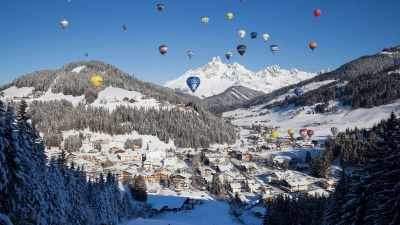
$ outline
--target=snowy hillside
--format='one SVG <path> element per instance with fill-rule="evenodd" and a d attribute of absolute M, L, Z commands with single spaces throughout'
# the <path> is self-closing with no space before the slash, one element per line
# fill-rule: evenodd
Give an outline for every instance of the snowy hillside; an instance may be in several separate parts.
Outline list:
<path fill-rule="evenodd" d="M 309 79 L 321 73 L 332 71 L 331 69 L 324 71 L 312 73 L 299 71 L 295 69 L 288 70 L 282 69 L 277 65 L 266 68 L 258 72 L 253 72 L 247 69 L 243 66 L 235 62 L 232 64 L 228 64 L 222 63 L 221 59 L 219 56 L 213 57 L 211 61 L 202 67 L 195 70 L 191 70 L 175 80 L 168 81 L 162 86 L 180 90 L 186 93 L 191 93 L 186 84 L 186 79 L 191 76 L 198 76 L 201 80 L 201 84 L 193 95 L 204 98 L 220 94 L 230 87 L 235 86 L 243 86 L 255 90 L 267 93 L 285 86 L 298 83 L 301 81 Z"/>

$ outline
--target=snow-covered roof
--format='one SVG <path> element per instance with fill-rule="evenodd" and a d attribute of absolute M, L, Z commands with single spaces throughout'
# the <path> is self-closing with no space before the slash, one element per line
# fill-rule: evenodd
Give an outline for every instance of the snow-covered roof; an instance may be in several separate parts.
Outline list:
<path fill-rule="evenodd" d="M 159 211 L 161 209 L 166 206 L 169 209 L 178 209 L 182 207 L 184 203 L 188 198 L 188 197 L 167 196 L 161 195 L 148 195 L 147 199 L 147 203 L 149 203 L 153 205 L 152 209 L 155 209 Z"/>
<path fill-rule="evenodd" d="M 243 186 L 239 183 L 231 183 L 229 184 L 232 189 L 236 188 L 240 188 Z"/>
<path fill-rule="evenodd" d="M 299 178 L 291 179 L 285 179 L 286 182 L 291 186 L 304 185 L 308 185 L 309 183 L 306 179 L 302 177 L 297 177 Z"/>

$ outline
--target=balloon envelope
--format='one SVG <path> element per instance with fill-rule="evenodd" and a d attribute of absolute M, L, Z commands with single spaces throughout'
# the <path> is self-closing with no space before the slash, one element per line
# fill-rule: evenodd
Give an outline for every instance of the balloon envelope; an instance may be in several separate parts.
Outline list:
<path fill-rule="evenodd" d="M 288 133 L 293 139 L 294 132 L 295 134 L 295 130 L 293 129 L 288 129 Z"/>
<path fill-rule="evenodd" d="M 256 39 L 258 35 L 258 33 L 256 32 L 252 32 L 250 35 L 253 40 L 257 40 Z"/>
<path fill-rule="evenodd" d="M 299 134 L 304 138 L 308 137 L 307 136 L 307 130 L 308 129 L 304 128 L 299 130 Z"/>
<path fill-rule="evenodd" d="M 269 39 L 269 35 L 267 34 L 263 34 L 262 37 L 265 42 Z"/>
<path fill-rule="evenodd" d="M 101 76 L 97 75 L 92 77 L 92 81 L 93 85 L 97 88 L 102 84 L 103 80 L 103 78 Z"/>
<path fill-rule="evenodd" d="M 205 25 L 209 22 L 209 18 L 207 16 L 203 16 L 202 18 L 201 16 L 201 20 L 204 25 Z"/>
<path fill-rule="evenodd" d="M 127 25 L 123 25 L 123 29 L 125 30 L 129 27 Z"/>
<path fill-rule="evenodd" d="M 263 136 L 266 142 L 267 139 L 268 141 L 268 139 L 271 134 L 269 131 L 265 131 L 263 134 Z"/>
<path fill-rule="evenodd" d="M 317 47 L 317 43 L 315 42 L 311 42 L 309 45 L 310 49 L 313 50 Z"/>
<path fill-rule="evenodd" d="M 321 10 L 317 9 L 315 10 L 314 11 L 314 15 L 317 19 L 321 14 Z"/>
<path fill-rule="evenodd" d="M 243 56 L 243 55 L 246 51 L 247 49 L 245 45 L 239 45 L 237 48 L 238 53 L 242 56 Z"/>
<path fill-rule="evenodd" d="M 225 55 L 228 60 L 230 60 L 233 56 L 232 52 L 227 52 Z"/>
<path fill-rule="evenodd" d="M 314 131 L 312 130 L 307 130 L 307 134 L 309 138 L 310 139 L 311 139 L 314 133 Z"/>
<path fill-rule="evenodd" d="M 60 24 L 64 30 L 68 25 L 69 23 L 67 20 L 63 19 L 60 21 Z"/>
<path fill-rule="evenodd" d="M 199 86 L 200 84 L 200 78 L 199 78 L 195 76 L 193 76 L 189 77 L 186 81 L 186 82 L 188 86 L 191 90 L 194 93 Z"/>
<path fill-rule="evenodd" d="M 88 53 L 83 54 L 87 57 L 88 55 Z"/>
<path fill-rule="evenodd" d="M 159 47 L 159 51 L 164 57 L 164 54 L 168 51 L 168 47 L 166 45 L 162 45 Z"/>
<path fill-rule="evenodd" d="M 188 52 L 187 50 L 187 55 L 191 58 L 194 54 L 195 53 L 191 50 L 189 50 Z"/>
<path fill-rule="evenodd" d="M 240 30 L 239 32 L 238 30 L 238 35 L 242 40 L 245 35 L 247 33 L 243 30 Z"/>
<path fill-rule="evenodd" d="M 271 137 L 275 139 L 278 137 L 279 133 L 277 130 L 273 130 L 271 133 Z"/>
<path fill-rule="evenodd" d="M 270 49 L 273 54 L 276 54 L 274 53 L 278 50 L 278 46 L 276 45 L 272 45 L 271 44 Z"/>
<path fill-rule="evenodd" d="M 231 13 L 229 13 L 226 15 L 229 21 L 230 20 L 233 18 L 233 14 Z"/>
<path fill-rule="evenodd" d="M 159 4 L 155 7 L 160 11 L 162 11 L 164 7 L 162 4 Z"/>
<path fill-rule="evenodd" d="M 302 89 L 298 87 L 299 88 L 295 88 L 294 90 L 294 94 L 295 93 L 297 97 L 301 95 L 303 91 Z"/>

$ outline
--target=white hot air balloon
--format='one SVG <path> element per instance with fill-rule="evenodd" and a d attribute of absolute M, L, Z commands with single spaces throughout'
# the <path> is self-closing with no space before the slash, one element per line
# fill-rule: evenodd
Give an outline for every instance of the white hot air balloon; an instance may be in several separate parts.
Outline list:
<path fill-rule="evenodd" d="M 267 34 L 263 34 L 262 37 L 265 42 L 269 39 L 269 35 Z"/>
<path fill-rule="evenodd" d="M 245 37 L 246 32 L 244 30 L 240 30 L 239 32 L 238 30 L 238 34 L 241 39 L 243 39 L 244 35 Z"/>
<path fill-rule="evenodd" d="M 64 19 L 63 18 L 60 22 L 60 24 L 64 30 L 68 25 L 68 21 Z"/>

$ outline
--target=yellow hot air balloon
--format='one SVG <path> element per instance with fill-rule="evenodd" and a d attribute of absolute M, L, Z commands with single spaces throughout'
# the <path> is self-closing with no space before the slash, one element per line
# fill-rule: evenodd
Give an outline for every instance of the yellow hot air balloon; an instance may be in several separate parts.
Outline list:
<path fill-rule="evenodd" d="M 92 82 L 97 89 L 102 83 L 103 81 L 103 78 L 101 76 L 97 75 L 92 77 Z"/>
<path fill-rule="evenodd" d="M 230 20 L 233 18 L 233 14 L 231 13 L 229 13 L 226 15 L 229 21 Z"/>
<path fill-rule="evenodd" d="M 288 130 L 288 133 L 291 137 L 292 139 L 295 132 L 295 130 L 291 128 L 291 129 Z"/>
<path fill-rule="evenodd" d="M 275 139 L 278 137 L 279 133 L 277 130 L 274 130 L 272 131 L 270 136 Z"/>

